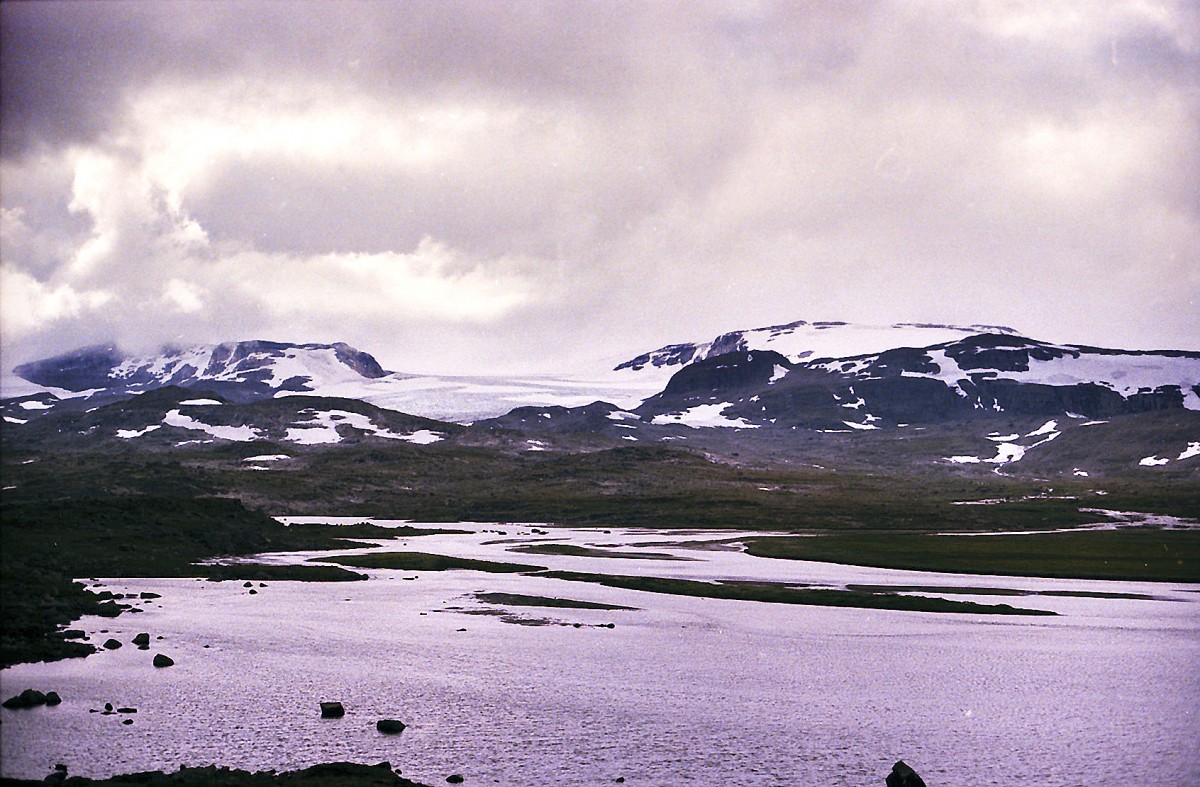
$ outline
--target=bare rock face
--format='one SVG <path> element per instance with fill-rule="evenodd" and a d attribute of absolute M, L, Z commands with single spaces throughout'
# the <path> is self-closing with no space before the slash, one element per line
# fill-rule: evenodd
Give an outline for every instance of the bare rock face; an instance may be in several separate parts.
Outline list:
<path fill-rule="evenodd" d="M 895 763 L 891 771 L 886 780 L 886 787 L 927 787 L 925 783 L 917 773 L 902 760 Z"/>

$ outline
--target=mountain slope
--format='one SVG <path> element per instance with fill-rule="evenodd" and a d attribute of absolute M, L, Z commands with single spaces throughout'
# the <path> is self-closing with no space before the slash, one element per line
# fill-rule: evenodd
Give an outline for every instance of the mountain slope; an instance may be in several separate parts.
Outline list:
<path fill-rule="evenodd" d="M 247 401 L 274 396 L 281 392 L 307 392 L 317 387 L 351 380 L 380 378 L 388 374 L 373 357 L 345 344 L 294 344 L 257 340 L 183 348 L 167 348 L 160 354 L 144 356 L 127 356 L 111 346 L 90 347 L 16 367 L 13 373 L 35 384 L 77 392 L 102 390 L 116 396 L 168 386 L 202 388 L 239 401 Z"/>

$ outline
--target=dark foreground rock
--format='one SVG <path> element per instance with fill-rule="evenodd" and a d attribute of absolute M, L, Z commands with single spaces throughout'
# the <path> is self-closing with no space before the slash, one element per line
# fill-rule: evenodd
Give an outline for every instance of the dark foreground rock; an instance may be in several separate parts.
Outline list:
<path fill-rule="evenodd" d="M 403 731 L 407 727 L 404 723 L 398 720 L 392 719 L 382 719 L 376 722 L 376 727 L 378 731 L 387 734 L 397 734 Z"/>
<path fill-rule="evenodd" d="M 341 702 L 331 701 L 320 703 L 320 714 L 322 718 L 342 718 L 345 714 L 345 708 Z"/>
<path fill-rule="evenodd" d="M 917 773 L 902 760 L 895 763 L 891 771 L 886 780 L 886 787 L 927 787 L 925 783 Z"/>
<path fill-rule="evenodd" d="M 153 666 L 157 668 L 163 668 L 173 666 L 175 663 L 173 659 L 163 654 L 156 654 L 153 658 Z"/>
<path fill-rule="evenodd" d="M 53 774 L 54 782 L 78 787 L 99 786 L 123 787 L 127 785 L 140 785 L 152 787 L 265 787 L 272 785 L 284 785 L 288 787 L 430 787 L 407 779 L 393 772 L 391 765 L 386 762 L 371 766 L 360 764 L 340 762 L 312 766 L 302 770 L 286 773 L 256 772 L 214 767 L 184 768 L 172 773 L 157 771 L 123 775 L 101 780 L 95 780 L 82 777 L 65 777 L 65 770 Z M 30 787 L 46 784 L 39 780 L 0 779 L 0 787 Z"/>
<path fill-rule="evenodd" d="M 4 708 L 11 709 L 21 709 L 37 707 L 47 704 L 47 695 L 39 691 L 32 689 L 26 689 L 18 695 L 7 699 L 0 703 Z M 51 692 L 56 699 L 59 696 Z"/>

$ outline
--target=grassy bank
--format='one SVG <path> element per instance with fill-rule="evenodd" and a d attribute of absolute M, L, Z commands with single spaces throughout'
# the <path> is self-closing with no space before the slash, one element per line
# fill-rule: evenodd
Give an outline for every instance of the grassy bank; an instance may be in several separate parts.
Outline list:
<path fill-rule="evenodd" d="M 0 536 L 0 665 L 85 655 L 95 650 L 90 644 L 64 639 L 58 629 L 86 614 L 116 615 L 122 607 L 103 595 L 87 591 L 76 579 L 90 577 L 195 577 L 250 580 L 363 580 L 366 576 L 333 566 L 263 566 L 249 565 L 203 566 L 196 563 L 218 557 L 276 551 L 328 549 L 347 546 L 347 537 L 388 538 L 434 532 L 409 528 L 391 529 L 362 524 L 336 528 L 321 526 L 288 526 L 230 499 L 122 496 L 3 505 Z"/>
<path fill-rule="evenodd" d="M 780 583 L 762 582 L 727 582 L 713 583 L 693 580 L 597 574 L 561 571 L 546 571 L 539 576 L 577 582 L 589 582 L 611 587 L 665 594 L 706 598 L 804 605 L 948 613 L 1015 615 L 1055 615 L 1050 611 L 1016 608 L 1006 604 L 993 605 L 931 597 L 904 595 L 880 592 L 799 588 Z"/>
<path fill-rule="evenodd" d="M 1200 582 L 1200 531 L 1168 531 L 1146 528 L 1015 535 L 946 536 L 906 533 L 837 533 L 804 537 L 760 537 L 747 540 L 747 552 L 760 557 L 809 560 L 886 568 L 955 573 L 1145 581 Z"/>

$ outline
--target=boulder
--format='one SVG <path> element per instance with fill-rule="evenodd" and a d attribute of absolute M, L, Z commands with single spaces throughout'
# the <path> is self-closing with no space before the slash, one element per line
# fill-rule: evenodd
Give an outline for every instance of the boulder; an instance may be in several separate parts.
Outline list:
<path fill-rule="evenodd" d="M 162 668 L 171 666 L 175 664 L 174 660 L 167 656 L 162 654 L 155 654 L 153 661 L 153 666 L 157 668 Z"/>
<path fill-rule="evenodd" d="M 0 705 L 5 708 L 12 709 L 21 709 L 41 706 L 46 704 L 46 695 L 39 691 L 31 689 L 26 689 L 20 694 L 5 700 Z"/>
<path fill-rule="evenodd" d="M 62 634 L 63 639 L 86 639 L 86 632 L 79 629 L 67 629 Z"/>
<path fill-rule="evenodd" d="M 62 700 L 59 694 L 54 691 L 50 691 L 45 694 L 45 704 L 48 706 L 55 706 L 61 704 Z"/>
<path fill-rule="evenodd" d="M 114 638 L 110 638 L 104 642 L 103 646 L 105 649 L 114 650 L 122 647 L 122 643 L 118 640 Z"/>
<path fill-rule="evenodd" d="M 345 714 L 345 709 L 341 702 L 331 701 L 320 703 L 321 718 L 342 718 Z"/>
<path fill-rule="evenodd" d="M 446 782 L 452 784 L 460 784 L 464 782 L 464 777 L 459 774 L 452 774 L 446 778 Z"/>
<path fill-rule="evenodd" d="M 392 719 L 382 719 L 376 722 L 376 727 L 378 731 L 387 734 L 397 734 L 403 731 L 407 727 L 404 723 L 398 720 Z"/>
<path fill-rule="evenodd" d="M 925 783 L 917 773 L 909 766 L 901 760 L 896 762 L 886 780 L 886 787 L 926 787 Z"/>
<path fill-rule="evenodd" d="M 145 648 L 149 646 L 150 636 L 147 632 L 143 632 L 136 635 L 132 640 L 133 644 L 141 648 Z"/>

